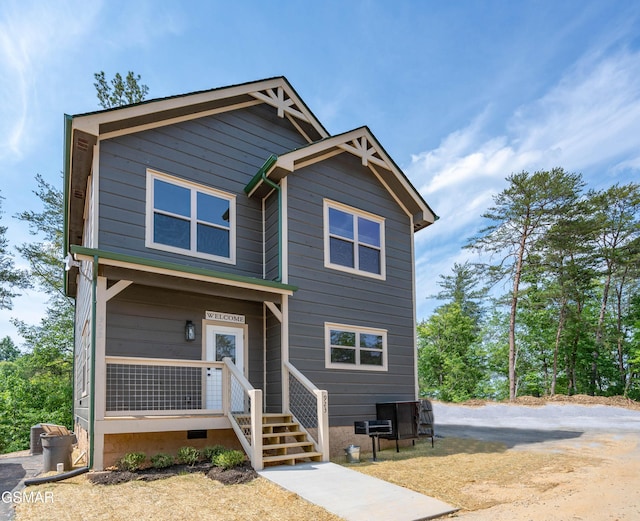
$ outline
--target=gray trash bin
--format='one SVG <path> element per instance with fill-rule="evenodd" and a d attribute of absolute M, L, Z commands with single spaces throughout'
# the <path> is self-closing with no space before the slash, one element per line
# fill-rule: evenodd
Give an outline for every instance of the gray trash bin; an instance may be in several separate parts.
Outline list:
<path fill-rule="evenodd" d="M 32 426 L 30 432 L 30 454 L 33 455 L 42 454 L 43 451 L 40 436 L 44 433 L 44 429 L 42 428 L 41 424 L 37 424 Z"/>
<path fill-rule="evenodd" d="M 63 463 L 65 471 L 72 469 L 72 451 L 73 445 L 78 442 L 74 433 L 66 435 L 42 434 L 41 439 L 43 451 L 43 472 L 57 471 L 57 464 Z"/>

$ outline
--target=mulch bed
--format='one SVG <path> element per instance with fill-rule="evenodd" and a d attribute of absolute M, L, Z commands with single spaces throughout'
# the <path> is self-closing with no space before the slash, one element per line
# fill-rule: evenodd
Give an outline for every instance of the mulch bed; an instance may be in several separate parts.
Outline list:
<path fill-rule="evenodd" d="M 133 472 L 122 470 L 110 470 L 87 473 L 87 479 L 97 485 L 112 485 L 135 481 L 153 481 L 179 475 L 195 473 L 203 473 L 209 478 L 225 485 L 241 484 L 249 482 L 258 477 L 257 473 L 247 461 L 240 466 L 227 470 L 212 465 L 208 463 L 199 463 L 192 466 L 186 465 L 174 465 L 162 469 L 148 468 Z"/>

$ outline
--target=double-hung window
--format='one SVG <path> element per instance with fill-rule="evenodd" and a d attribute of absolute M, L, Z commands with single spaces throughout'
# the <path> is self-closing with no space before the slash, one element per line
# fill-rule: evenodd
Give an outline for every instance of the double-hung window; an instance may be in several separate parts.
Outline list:
<path fill-rule="evenodd" d="M 325 364 L 327 368 L 360 370 L 381 371 L 387 371 L 387 334 L 385 330 L 330 323 L 325 323 Z"/>
<path fill-rule="evenodd" d="M 385 279 L 385 261 L 384 218 L 332 201 L 324 200 L 324 209 L 325 266 L 331 268 L 376 278 Z"/>
<path fill-rule="evenodd" d="M 146 247 L 229 263 L 235 263 L 235 196 L 217 190 L 174 178 L 148 169 L 147 174 L 147 204 Z"/>

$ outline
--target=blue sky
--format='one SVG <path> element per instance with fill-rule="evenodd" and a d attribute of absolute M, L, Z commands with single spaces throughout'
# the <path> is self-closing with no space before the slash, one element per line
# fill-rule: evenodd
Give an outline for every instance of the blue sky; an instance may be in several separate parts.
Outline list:
<path fill-rule="evenodd" d="M 512 172 L 560 167 L 582 174 L 592 188 L 640 180 L 640 3 L 634 0 L 456 1 L 214 1 L 2 1 L 0 5 L 0 193 L 4 196 L 2 221 L 12 246 L 30 240 L 26 228 L 12 216 L 22 210 L 40 208 L 33 194 L 37 172 L 51 183 L 61 183 L 63 115 L 97 110 L 93 74 L 103 69 L 109 79 L 117 72 L 135 71 L 150 88 L 149 99 L 282 75 L 286 76 L 310 108 L 332 134 L 367 125 L 442 219 L 416 236 L 418 319 L 427 317 L 437 303 L 427 297 L 437 291 L 437 277 L 472 255 L 461 247 L 482 225 L 480 217 Z M 31 290 L 15 301 L 13 310 L 0 312 L 0 337 L 8 334 L 20 342 L 9 320 L 12 316 L 36 324 L 44 311 L 44 297 Z"/>

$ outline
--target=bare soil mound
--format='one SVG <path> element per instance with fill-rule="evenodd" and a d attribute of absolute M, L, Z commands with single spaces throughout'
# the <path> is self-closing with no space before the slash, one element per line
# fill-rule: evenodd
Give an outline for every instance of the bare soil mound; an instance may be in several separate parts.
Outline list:
<path fill-rule="evenodd" d="M 543 406 L 552 403 L 564 403 L 576 405 L 599 405 L 624 408 L 634 410 L 640 410 L 640 402 L 621 396 L 603 397 L 605 396 L 593 396 L 579 394 L 575 395 L 557 395 L 544 397 L 524 396 L 517 397 L 515 401 L 510 401 L 506 400 L 497 403 L 519 405 L 524 406 Z M 480 407 L 492 403 L 496 403 L 491 401 L 478 399 L 473 399 L 457 404 L 472 407 Z"/>

